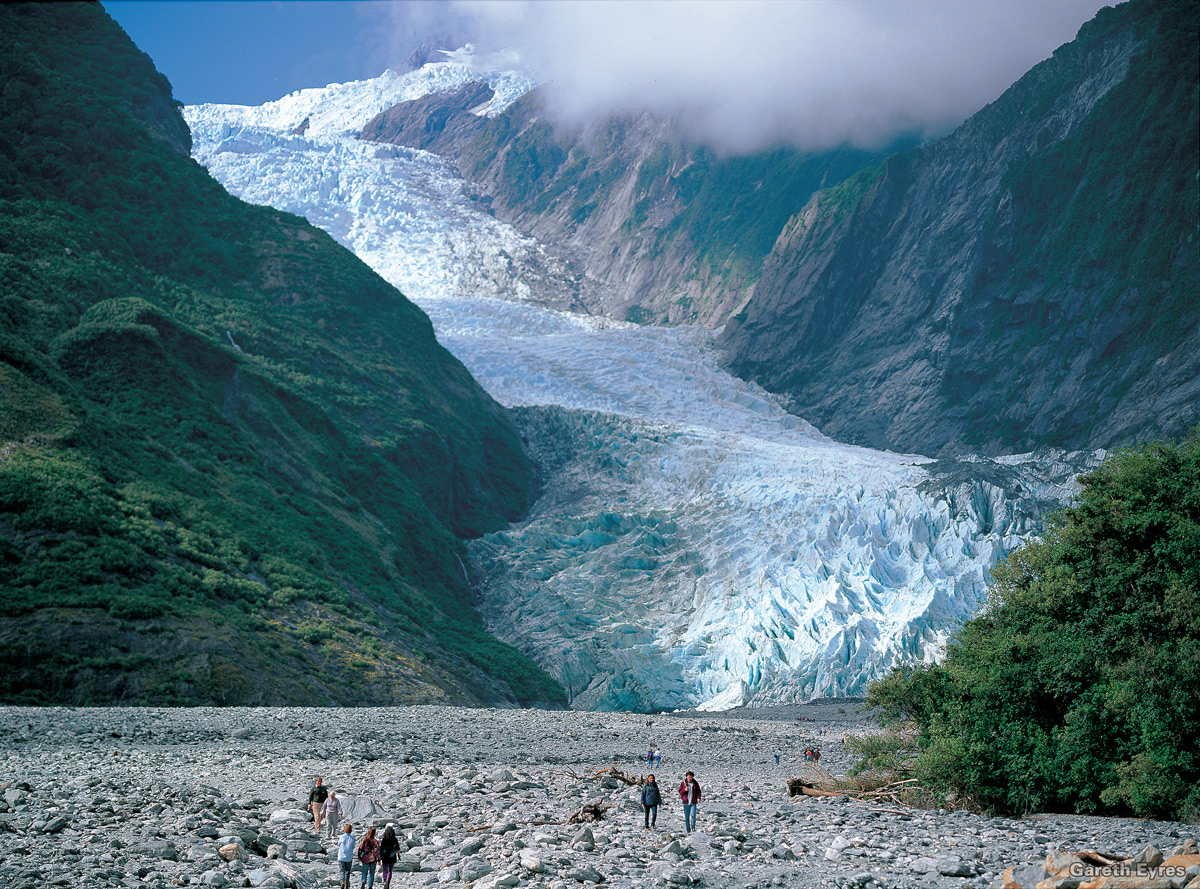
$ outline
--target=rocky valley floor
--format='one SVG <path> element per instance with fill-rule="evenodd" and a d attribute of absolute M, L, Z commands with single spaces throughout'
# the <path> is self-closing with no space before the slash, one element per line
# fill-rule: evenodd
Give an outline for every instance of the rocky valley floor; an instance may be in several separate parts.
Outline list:
<path fill-rule="evenodd" d="M 803 748 L 816 744 L 829 771 L 840 774 L 851 764 L 841 738 L 871 728 L 851 701 L 728 713 L 633 714 L 421 707 L 366 709 L 0 709 L 0 887 L 262 886 L 307 889 L 338 885 L 333 843 L 317 837 L 303 808 L 315 775 L 345 799 L 358 837 L 368 825 L 395 824 L 403 852 L 392 886 L 502 887 L 652 886 L 756 887 L 998 887 L 1008 866 L 1040 864 L 1054 848 L 1135 854 L 1150 844 L 1167 853 L 1200 835 L 1197 825 L 1086 817 L 1040 816 L 1014 819 L 873 805 L 844 798 L 788 798 L 784 780 L 804 770 Z M 666 798 L 655 830 L 645 830 L 635 788 L 590 774 L 609 765 L 640 776 L 651 742 L 663 752 L 658 774 Z M 687 836 L 675 787 L 690 768 L 703 788 L 697 831 Z M 561 824 L 582 805 L 602 799 L 613 807 L 592 824 Z"/>

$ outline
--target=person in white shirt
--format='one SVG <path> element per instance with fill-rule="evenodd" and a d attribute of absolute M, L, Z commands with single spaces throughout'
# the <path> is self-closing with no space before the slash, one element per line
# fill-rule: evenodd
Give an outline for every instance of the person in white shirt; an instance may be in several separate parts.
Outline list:
<path fill-rule="evenodd" d="M 338 842 L 338 861 L 340 873 L 340 883 L 341 889 L 349 889 L 351 872 L 353 867 L 353 860 L 356 842 L 352 830 L 352 824 L 346 823 L 343 828 L 343 832 Z"/>

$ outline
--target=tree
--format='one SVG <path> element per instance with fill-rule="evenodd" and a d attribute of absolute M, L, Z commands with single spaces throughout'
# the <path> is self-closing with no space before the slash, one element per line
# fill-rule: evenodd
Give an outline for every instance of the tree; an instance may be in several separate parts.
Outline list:
<path fill-rule="evenodd" d="M 989 810 L 1016 812 L 1044 809 L 1187 819 L 1200 816 L 1200 760 L 1193 748 L 1200 731 L 1200 426 L 1181 444 L 1153 443 L 1121 450 L 1080 480 L 1079 502 L 1053 519 L 1044 537 L 1014 552 L 994 570 L 987 608 L 960 630 L 941 665 L 897 673 L 870 688 L 868 699 L 890 723 L 910 718 L 921 730 L 915 772 L 929 788 L 972 797 Z"/>

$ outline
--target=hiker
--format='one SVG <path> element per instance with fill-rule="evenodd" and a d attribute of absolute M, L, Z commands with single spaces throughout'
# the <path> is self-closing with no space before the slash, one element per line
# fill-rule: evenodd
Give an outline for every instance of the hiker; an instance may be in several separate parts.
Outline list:
<path fill-rule="evenodd" d="M 653 757 L 654 755 L 653 767 L 656 768 L 658 767 L 661 761 L 661 753 L 655 744 L 653 747 Z"/>
<path fill-rule="evenodd" d="M 820 748 L 814 748 L 812 752 L 814 764 L 819 764 L 820 754 Z"/>
<path fill-rule="evenodd" d="M 332 840 L 337 833 L 339 824 L 343 815 L 343 811 L 340 800 L 336 796 L 336 792 L 331 790 L 328 797 L 322 805 L 320 811 L 326 825 L 326 836 Z"/>
<path fill-rule="evenodd" d="M 348 822 L 344 826 L 338 845 L 338 860 L 340 875 L 340 889 L 349 889 L 351 871 L 353 866 L 353 860 L 355 845 L 355 840 L 352 830 L 352 825 Z"/>
<path fill-rule="evenodd" d="M 683 804 L 686 833 L 690 833 L 695 830 L 697 806 L 701 798 L 701 789 L 699 784 L 695 781 L 693 771 L 688 771 L 679 786 L 678 791 Z"/>
<path fill-rule="evenodd" d="M 357 852 L 361 865 L 361 873 L 362 879 L 359 889 L 372 889 L 377 866 L 381 857 L 379 840 L 375 836 L 376 828 L 370 827 L 359 844 Z"/>
<path fill-rule="evenodd" d="M 651 829 L 656 825 L 657 811 L 661 801 L 660 791 L 653 774 L 649 774 L 641 791 L 641 802 L 644 810 L 645 820 L 645 826 L 647 830 Z"/>
<path fill-rule="evenodd" d="M 400 848 L 400 844 L 395 832 L 394 823 L 388 823 L 380 841 L 380 857 L 381 873 L 384 883 L 384 889 L 390 889 L 393 868 L 398 858 Z"/>
<path fill-rule="evenodd" d="M 654 748 L 651 744 L 646 756 L 647 765 L 648 769 L 652 769 L 654 766 Z"/>
<path fill-rule="evenodd" d="M 327 799 L 328 793 L 326 789 L 323 785 L 323 777 L 316 777 L 314 786 L 310 789 L 308 797 L 309 808 L 313 814 L 314 822 L 314 830 L 319 836 L 320 832 L 322 817 L 321 807 Z"/>
<path fill-rule="evenodd" d="M 781 757 L 781 751 L 776 750 L 774 753 L 775 761 L 776 765 L 779 765 Z"/>

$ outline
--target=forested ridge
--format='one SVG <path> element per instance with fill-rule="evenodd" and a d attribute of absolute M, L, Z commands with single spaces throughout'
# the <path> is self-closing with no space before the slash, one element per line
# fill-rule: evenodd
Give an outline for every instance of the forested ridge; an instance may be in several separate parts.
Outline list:
<path fill-rule="evenodd" d="M 481 534 L 521 514 L 533 474 L 509 417 L 435 340 L 428 318 L 346 250 L 302 219 L 234 199 L 188 156 L 190 137 L 163 77 L 96 3 L 6 5 L 0 9 L 0 576 L 0 700 L 36 703 L 310 703 L 559 701 L 562 690 L 524 656 L 486 635 L 473 603 L 459 538 Z"/>

